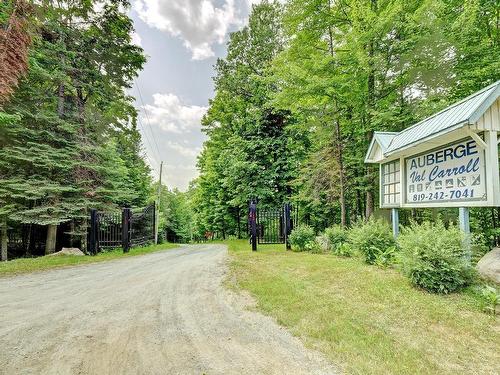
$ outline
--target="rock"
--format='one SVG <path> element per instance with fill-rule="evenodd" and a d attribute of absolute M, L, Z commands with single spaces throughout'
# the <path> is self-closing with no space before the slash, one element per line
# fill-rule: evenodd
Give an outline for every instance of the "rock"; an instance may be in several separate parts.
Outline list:
<path fill-rule="evenodd" d="M 85 255 L 80 249 L 76 248 L 62 248 L 62 250 L 61 251 L 48 255 L 51 256 L 66 255 L 83 256 Z"/>
<path fill-rule="evenodd" d="M 492 280 L 500 284 L 500 248 L 495 248 L 484 255 L 480 260 L 477 265 L 477 269 L 481 276 Z"/>

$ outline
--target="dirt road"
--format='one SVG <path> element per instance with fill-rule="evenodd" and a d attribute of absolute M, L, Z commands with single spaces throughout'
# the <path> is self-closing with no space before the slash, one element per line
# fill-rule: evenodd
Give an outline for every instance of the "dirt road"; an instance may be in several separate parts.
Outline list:
<path fill-rule="evenodd" d="M 227 252 L 221 245 L 184 246 L 178 249 L 103 263 L 0 279 L 0 374 L 269 374 L 332 374 L 336 371 L 317 353 L 305 349 L 299 341 L 269 318 L 248 309 L 248 299 L 228 291 L 221 284 L 225 276 Z"/>

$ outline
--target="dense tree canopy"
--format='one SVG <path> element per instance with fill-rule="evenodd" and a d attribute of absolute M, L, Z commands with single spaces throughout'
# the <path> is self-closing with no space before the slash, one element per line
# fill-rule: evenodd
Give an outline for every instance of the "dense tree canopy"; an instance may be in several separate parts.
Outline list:
<path fill-rule="evenodd" d="M 57 225 L 71 221 L 74 225 L 73 233 L 83 235 L 81 243 L 85 247 L 86 219 L 90 208 L 109 208 L 115 206 L 144 204 L 149 196 L 149 169 L 141 158 L 140 137 L 135 124 L 137 113 L 125 91 L 146 60 L 141 48 L 131 44 L 132 22 L 125 13 L 126 1 L 103 1 L 102 10 L 96 11 L 92 1 L 46 1 L 35 5 L 33 19 L 35 27 L 29 58 L 29 68 L 9 102 L 5 104 L 0 123 L 1 146 L 0 153 L 0 215 L 3 219 L 20 223 L 47 225 L 46 253 L 54 250 Z"/>
<path fill-rule="evenodd" d="M 336 222 L 345 226 L 372 215 L 377 205 L 377 169 L 364 163 L 364 156 L 374 130 L 397 131 L 500 78 L 500 31 L 497 2 L 486 0 L 289 0 L 284 3 L 265 0 L 253 7 L 247 25 L 230 35 L 226 57 L 216 60 L 214 81 L 215 95 L 201 124 L 208 138 L 198 159 L 199 177 L 193 180 L 187 193 L 160 187 L 160 235 L 172 241 L 246 235 L 248 202 L 256 199 L 261 207 L 280 206 L 288 200 L 300 208 L 301 219 L 320 229 Z M 0 5 L 0 223 L 2 242 L 8 224 L 43 225 L 47 232 L 46 252 L 53 251 L 57 227 L 71 223 L 71 234 L 79 236 L 84 247 L 89 208 L 112 210 L 122 206 L 140 207 L 152 202 L 158 187 L 152 186 L 150 171 L 143 159 L 133 100 L 126 91 L 146 61 L 142 49 L 131 43 L 132 22 L 127 13 L 129 0 L 77 0 L 28 2 L 21 0 L 7 0 Z M 473 228 L 484 228 L 486 236 L 494 236 L 500 217 L 498 209 L 473 210 Z M 433 213 L 414 210 L 407 215 L 426 217 Z"/>
<path fill-rule="evenodd" d="M 265 1 L 253 7 L 248 26 L 230 36 L 227 58 L 218 61 L 215 74 L 216 93 L 203 124 L 209 138 L 199 159 L 200 177 L 195 181 L 193 196 L 197 226 L 202 231 L 217 231 L 220 235 L 241 233 L 241 218 L 250 200 L 256 197 L 263 205 L 278 205 L 290 200 L 299 205 L 302 217 L 318 229 L 336 223 L 347 225 L 355 220 L 371 216 L 378 200 L 378 170 L 364 164 L 364 156 L 374 130 L 397 131 L 500 78 L 498 4 L 490 1 L 417 0 L 413 1 L 289 0 L 283 6 L 276 2 Z"/>

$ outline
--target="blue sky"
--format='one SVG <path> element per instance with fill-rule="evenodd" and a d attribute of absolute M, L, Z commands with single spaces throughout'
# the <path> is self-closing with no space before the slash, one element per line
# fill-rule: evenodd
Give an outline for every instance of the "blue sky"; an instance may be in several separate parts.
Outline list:
<path fill-rule="evenodd" d="M 229 33 L 243 27 L 247 20 L 251 4 L 259 1 L 251 0 L 133 0 L 131 12 L 135 27 L 134 41 L 143 47 L 148 59 L 143 71 L 139 75 L 131 92 L 136 98 L 136 105 L 140 112 L 140 129 L 143 139 L 144 149 L 156 180 L 158 173 L 160 160 L 164 161 L 163 181 L 169 186 L 185 190 L 190 180 L 197 176 L 196 165 L 196 158 L 201 149 L 204 137 L 201 131 L 200 120 L 207 108 L 209 99 L 213 97 L 213 67 L 217 57 L 224 57 Z M 143 100 L 140 100 L 139 90 Z"/>

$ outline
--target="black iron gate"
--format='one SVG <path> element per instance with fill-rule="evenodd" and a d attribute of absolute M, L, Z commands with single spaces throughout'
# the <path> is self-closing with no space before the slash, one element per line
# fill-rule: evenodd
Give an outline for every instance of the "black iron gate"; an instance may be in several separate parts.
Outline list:
<path fill-rule="evenodd" d="M 129 224 L 130 240 L 130 247 L 140 246 L 155 240 L 155 203 L 147 207 L 140 211 L 131 213 Z"/>
<path fill-rule="evenodd" d="M 153 242 L 155 238 L 155 222 L 156 218 L 155 203 L 143 209 L 136 209 L 124 208 L 120 211 L 110 212 L 101 212 L 94 209 L 91 209 L 89 235 L 89 252 L 95 254 L 105 249 L 109 249 L 121 247 L 125 253 L 132 247 L 143 245 L 149 242 Z"/>
<path fill-rule="evenodd" d="M 283 208 L 273 208 L 261 209 L 257 208 L 257 234 L 258 244 L 281 244 L 285 242 L 284 221 L 285 216 Z"/>
<path fill-rule="evenodd" d="M 288 237 L 292 230 L 298 223 L 298 209 L 294 208 L 291 204 L 287 203 L 278 208 L 258 208 L 255 203 L 251 203 L 249 211 L 249 227 L 253 250 L 256 250 L 257 244 L 286 244 L 287 249 L 289 249 Z"/>

